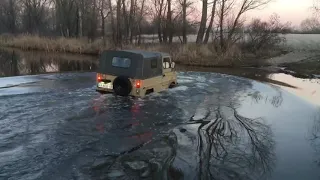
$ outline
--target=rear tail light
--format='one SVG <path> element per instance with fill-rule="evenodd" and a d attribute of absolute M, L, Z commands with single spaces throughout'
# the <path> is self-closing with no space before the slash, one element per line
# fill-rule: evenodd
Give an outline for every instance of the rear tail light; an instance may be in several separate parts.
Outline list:
<path fill-rule="evenodd" d="M 141 80 L 136 80 L 136 85 L 135 83 L 136 88 L 140 88 L 141 86 Z"/>
<path fill-rule="evenodd" d="M 102 75 L 98 73 L 97 76 L 97 80 L 98 82 L 102 81 Z"/>

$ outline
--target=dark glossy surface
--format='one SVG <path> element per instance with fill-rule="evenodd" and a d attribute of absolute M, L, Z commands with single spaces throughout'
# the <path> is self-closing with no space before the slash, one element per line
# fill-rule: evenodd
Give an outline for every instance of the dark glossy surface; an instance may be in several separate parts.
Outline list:
<path fill-rule="evenodd" d="M 204 70 L 236 75 L 237 76 L 224 75 L 216 73 L 180 72 L 178 77 L 179 87 L 141 99 L 122 98 L 111 95 L 101 95 L 95 92 L 95 72 L 75 73 L 64 73 L 68 71 L 93 71 L 96 66 L 96 58 L 70 55 L 58 55 L 42 53 L 10 51 L 0 53 L 0 68 L 1 76 L 16 76 L 0 78 L 0 179 L 21 180 L 42 179 L 46 180 L 67 179 L 195 179 L 245 179 L 298 180 L 302 179 L 315 180 L 320 178 L 320 131 L 319 80 L 298 79 L 284 74 L 270 74 L 258 69 L 242 70 L 214 69 Z M 35 75 L 36 73 L 64 72 L 62 73 Z M 17 76 L 15 75 L 34 74 L 30 76 Z"/>
<path fill-rule="evenodd" d="M 0 79 L 2 86 L 0 90 L 0 179 L 138 179 L 144 177 L 148 179 L 280 179 L 319 179 L 320 173 L 319 161 L 320 157 L 319 149 L 320 145 L 319 133 L 320 113 L 319 108 L 275 86 L 255 82 L 251 80 L 221 74 L 189 72 L 191 73 L 179 73 L 180 86 L 165 92 L 151 95 L 143 99 L 122 98 L 111 95 L 100 95 L 94 91 L 95 73 L 74 73 L 18 77 L 20 84 L 12 87 L 4 88 L 3 84 L 15 77 Z"/>
<path fill-rule="evenodd" d="M 0 77 L 14 76 L 39 74 L 57 72 L 83 71 L 95 71 L 98 62 L 97 57 L 76 55 L 68 54 L 48 53 L 42 52 L 28 52 L 15 49 L 7 49 L 0 48 Z"/>

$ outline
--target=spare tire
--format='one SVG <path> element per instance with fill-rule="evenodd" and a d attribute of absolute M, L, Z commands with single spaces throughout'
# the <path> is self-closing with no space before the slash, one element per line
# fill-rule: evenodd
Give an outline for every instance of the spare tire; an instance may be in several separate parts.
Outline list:
<path fill-rule="evenodd" d="M 122 76 L 118 76 L 120 77 L 115 78 L 113 82 L 113 89 L 115 94 L 121 96 L 128 96 L 132 90 L 132 85 L 130 80 L 129 79 L 129 78 Z"/>

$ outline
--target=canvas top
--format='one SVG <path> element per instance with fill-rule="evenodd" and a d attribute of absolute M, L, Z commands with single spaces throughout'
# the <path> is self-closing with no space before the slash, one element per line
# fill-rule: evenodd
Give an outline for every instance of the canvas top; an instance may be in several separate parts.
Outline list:
<path fill-rule="evenodd" d="M 123 51 L 124 52 L 128 52 L 142 55 L 144 59 L 148 59 L 154 57 L 158 57 L 158 56 L 162 57 L 166 57 L 170 56 L 170 54 L 162 52 L 145 51 L 141 50 L 119 50 L 119 52 Z"/>

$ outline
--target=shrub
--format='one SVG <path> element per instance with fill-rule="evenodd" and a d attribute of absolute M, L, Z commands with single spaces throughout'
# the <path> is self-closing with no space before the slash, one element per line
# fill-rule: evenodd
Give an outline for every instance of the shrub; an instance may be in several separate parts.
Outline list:
<path fill-rule="evenodd" d="M 263 51 L 268 51 L 272 49 L 278 48 L 279 46 L 280 45 L 286 41 L 285 37 L 280 34 L 279 32 L 284 32 L 284 29 L 288 29 L 286 24 L 281 24 L 278 16 L 272 16 L 269 22 L 263 21 L 259 19 L 254 19 L 250 24 L 247 31 L 248 37 L 246 38 L 248 38 L 245 42 L 245 49 L 249 50 L 250 52 L 257 53 Z"/>

